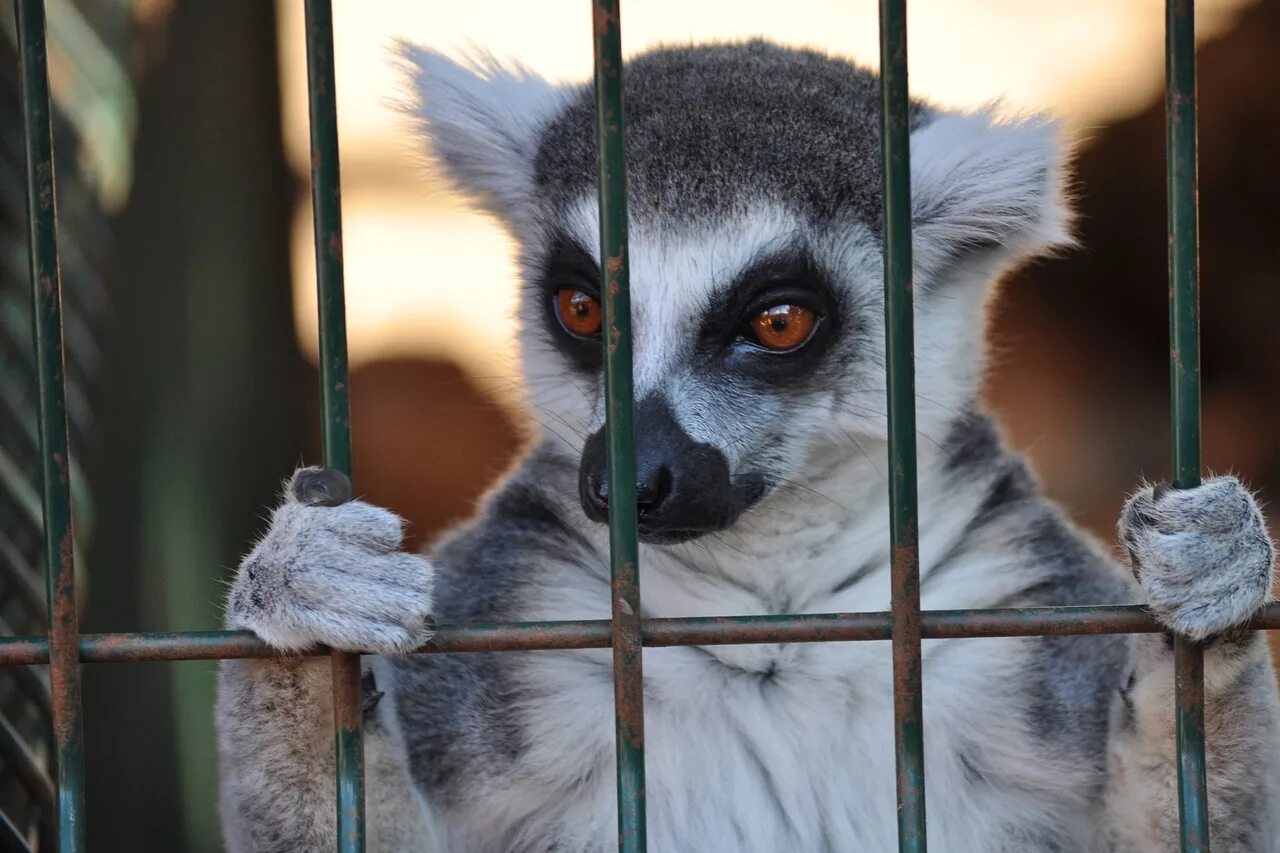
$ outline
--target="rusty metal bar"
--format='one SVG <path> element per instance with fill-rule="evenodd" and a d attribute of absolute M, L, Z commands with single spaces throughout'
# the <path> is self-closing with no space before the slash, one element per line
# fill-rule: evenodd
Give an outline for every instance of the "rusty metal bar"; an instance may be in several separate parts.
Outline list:
<path fill-rule="evenodd" d="M 638 542 L 633 421 L 632 345 L 629 290 L 628 229 L 624 140 L 623 71 L 618 0 L 593 0 L 595 119 L 597 142 L 601 285 L 605 330 L 603 337 L 605 376 L 607 470 L 610 493 L 609 519 L 611 575 L 613 673 L 615 697 L 618 827 L 618 849 L 624 853 L 642 853 L 646 847 L 645 781 L 641 617 L 638 565 Z"/>
<path fill-rule="evenodd" d="M 898 848 L 905 853 L 923 853 L 927 848 L 923 735 L 922 666 L 918 530 L 910 182 L 906 0 L 880 0 L 880 21 L 883 247 L 885 307 L 891 561 L 891 592 L 893 681 L 898 810 Z"/>
<path fill-rule="evenodd" d="M 1192 489 L 1200 484 L 1200 380 L 1198 260 L 1195 45 L 1193 0 L 1166 0 L 1166 117 L 1171 414 L 1173 445 L 1173 486 Z M 1175 637 L 1176 732 L 1181 850 L 1205 853 L 1209 850 L 1202 647 L 1183 637 Z"/>
<path fill-rule="evenodd" d="M 325 465 L 351 475 L 348 369 L 343 271 L 340 175 L 332 11 L 331 0 L 307 0 L 305 7 L 311 159 L 311 173 L 318 298 L 323 447 Z M 360 655 L 334 651 L 332 655 L 332 682 L 335 729 L 338 849 L 344 853 L 360 853 L 365 847 L 365 803 L 363 765 L 361 670 Z"/>
<path fill-rule="evenodd" d="M 67 853 L 84 849 L 84 783 L 78 631 L 65 378 L 55 185 L 44 0 L 17 0 L 15 8 L 18 35 L 26 160 L 26 194 L 37 372 L 42 495 L 53 735 L 56 754 L 57 810 L 57 850 Z"/>
<path fill-rule="evenodd" d="M 641 638 L 644 646 L 717 645 L 873 641 L 890 640 L 891 614 L 887 612 L 721 617 L 656 618 L 645 620 Z M 973 639 L 1007 637 L 1157 633 L 1164 628 L 1144 607 L 1133 605 L 1104 605 L 1098 606 L 1017 608 L 977 610 L 922 611 L 922 639 Z M 204 632 L 134 632 L 81 635 L 79 647 L 81 663 L 91 663 L 268 658 L 282 655 L 247 631 L 208 631 Z M 429 644 L 411 652 L 417 654 L 585 649 L 610 647 L 612 633 L 609 619 L 547 622 L 442 624 Z M 48 663 L 48 643 L 42 636 L 0 637 L 0 666 L 39 665 Z M 1248 624 L 1253 630 L 1280 630 L 1280 602 L 1266 606 Z M 319 648 L 302 654 L 317 656 L 330 653 Z"/>

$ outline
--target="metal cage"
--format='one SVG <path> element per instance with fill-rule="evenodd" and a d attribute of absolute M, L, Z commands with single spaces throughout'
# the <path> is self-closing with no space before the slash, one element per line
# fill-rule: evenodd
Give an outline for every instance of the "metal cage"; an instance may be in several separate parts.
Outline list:
<path fill-rule="evenodd" d="M 643 646 L 888 640 L 892 641 L 899 850 L 926 850 L 922 716 L 921 639 L 1158 632 L 1162 626 L 1141 606 L 1087 606 L 921 612 L 917 530 L 908 103 L 905 0 L 880 0 L 885 301 L 889 426 L 892 604 L 889 612 L 662 619 L 641 619 L 635 506 L 621 501 L 610 515 L 613 614 L 610 620 L 499 624 L 442 625 L 423 653 L 612 647 L 615 690 L 619 850 L 632 853 L 645 850 Z M 49 667 L 56 773 L 56 847 L 68 853 L 84 849 L 83 762 L 79 668 L 82 663 L 270 657 L 276 653 L 249 633 L 228 631 L 80 635 L 77 627 L 54 176 L 43 0 L 16 0 L 26 144 L 31 276 L 38 364 L 48 636 L 0 638 L 0 665 Z M 1197 486 L 1200 473 L 1194 0 L 1166 0 L 1166 85 L 1172 418 L 1175 487 Z M 606 335 L 605 367 L 609 480 L 621 494 L 634 489 L 630 323 L 619 0 L 593 0 L 601 255 Z M 306 0 L 313 195 L 319 297 L 324 463 L 350 472 L 350 454 L 333 34 L 330 0 Z M 1201 648 L 1179 637 L 1176 646 L 1178 783 L 1183 851 L 1208 851 Z M 360 655 L 322 650 L 311 652 L 331 656 L 334 676 L 338 847 L 345 852 L 365 849 Z M 1269 605 L 1252 622 L 1253 629 L 1280 629 L 1280 605 Z M 0 820 L 0 839 L 11 849 L 30 849 L 28 839 Z"/>

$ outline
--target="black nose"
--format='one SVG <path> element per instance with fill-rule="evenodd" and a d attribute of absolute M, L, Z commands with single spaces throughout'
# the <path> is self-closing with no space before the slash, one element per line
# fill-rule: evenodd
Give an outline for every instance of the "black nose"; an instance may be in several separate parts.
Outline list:
<path fill-rule="evenodd" d="M 636 486 L 634 495 L 640 538 L 647 542 L 666 543 L 684 541 L 706 532 L 723 529 L 757 498 L 731 483 L 726 457 L 720 450 L 693 440 L 680 424 L 663 396 L 653 395 L 637 402 L 634 421 Z M 579 487 L 582 506 L 587 517 L 598 522 L 608 521 L 610 502 L 620 500 L 616 489 L 612 489 L 607 475 L 605 430 L 600 428 L 585 441 L 579 474 Z"/>

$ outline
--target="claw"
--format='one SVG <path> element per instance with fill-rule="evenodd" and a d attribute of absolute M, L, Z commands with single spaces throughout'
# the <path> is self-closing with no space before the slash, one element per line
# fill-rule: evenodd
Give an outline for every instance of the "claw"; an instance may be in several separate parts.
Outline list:
<path fill-rule="evenodd" d="M 375 677 L 372 670 L 368 670 L 363 673 L 361 683 L 362 687 L 363 709 L 364 714 L 368 716 L 376 707 L 386 693 L 377 689 Z"/>
<path fill-rule="evenodd" d="M 308 468 L 297 471 L 290 485 L 291 490 L 298 501 L 306 505 L 332 507 L 348 502 L 353 497 L 353 489 L 350 479 L 341 471 L 331 468 Z"/>

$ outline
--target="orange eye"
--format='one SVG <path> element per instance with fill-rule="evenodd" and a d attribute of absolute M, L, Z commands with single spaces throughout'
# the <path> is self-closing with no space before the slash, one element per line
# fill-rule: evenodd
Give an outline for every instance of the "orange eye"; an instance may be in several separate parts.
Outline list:
<path fill-rule="evenodd" d="M 793 305 L 781 304 L 769 308 L 756 315 L 751 322 L 751 328 L 758 343 L 767 348 L 779 352 L 794 349 L 807 341 L 813 332 L 817 319 L 814 313 L 808 309 Z"/>
<path fill-rule="evenodd" d="M 571 334 L 586 338 L 595 336 L 600 332 L 602 325 L 602 316 L 601 307 L 597 299 L 580 290 L 566 288 L 558 291 L 555 296 L 557 313 L 562 324 Z"/>

